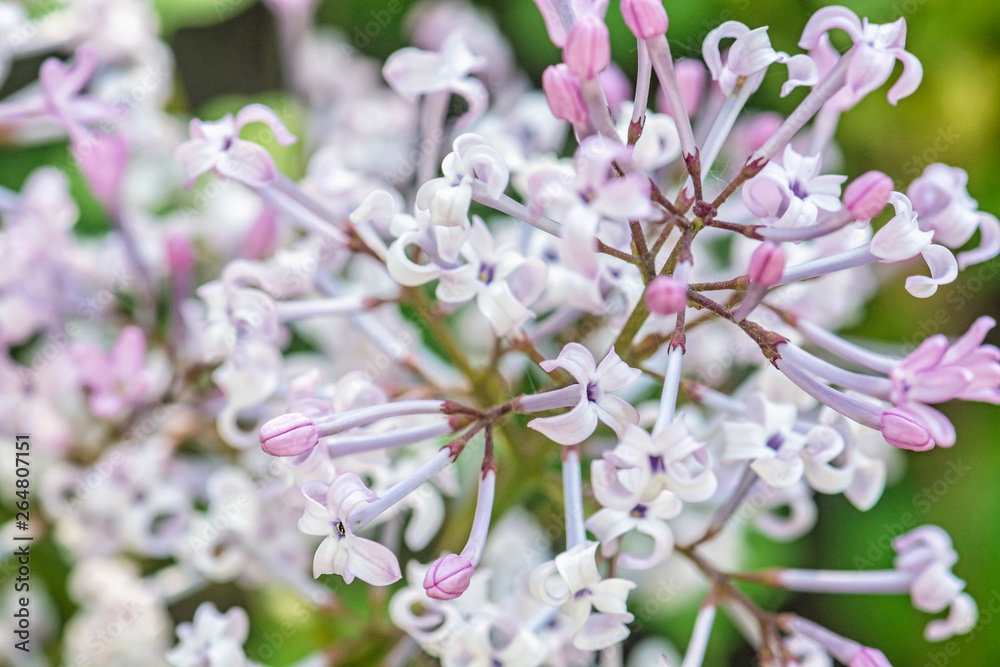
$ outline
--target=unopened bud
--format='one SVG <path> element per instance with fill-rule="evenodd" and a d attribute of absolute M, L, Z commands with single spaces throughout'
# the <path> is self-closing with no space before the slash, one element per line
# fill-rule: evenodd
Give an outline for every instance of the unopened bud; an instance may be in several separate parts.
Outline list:
<path fill-rule="evenodd" d="M 319 439 L 316 427 L 312 419 L 300 413 L 290 413 L 275 418 L 267 422 L 261 427 L 259 438 L 263 450 L 272 456 L 285 457 L 297 456 L 310 450 L 318 444 Z"/>
<path fill-rule="evenodd" d="M 650 283 L 646 295 L 647 304 L 651 313 L 664 316 L 674 315 L 683 311 L 687 305 L 687 286 L 681 281 L 671 276 L 659 276 Z"/>
<path fill-rule="evenodd" d="M 547 67 L 542 76 L 542 85 L 550 110 L 556 118 L 576 124 L 584 123 L 588 117 L 588 110 L 582 94 L 579 78 L 571 72 L 565 63 Z"/>
<path fill-rule="evenodd" d="M 668 27 L 668 19 L 667 14 L 660 0 L 621 0 L 621 12 L 627 26 L 638 39 L 645 40 L 665 34 Z"/>
<path fill-rule="evenodd" d="M 785 254 L 780 246 L 772 242 L 763 242 L 754 252 L 751 258 L 749 269 L 750 282 L 768 287 L 776 286 L 781 280 L 785 268 L 786 260 Z"/>
<path fill-rule="evenodd" d="M 911 415 L 900 410 L 893 408 L 884 411 L 881 416 L 880 427 L 884 438 L 891 445 L 903 449 L 918 451 L 924 451 L 933 448 L 935 443 L 926 427 L 914 419 Z"/>
<path fill-rule="evenodd" d="M 569 31 L 563 53 L 563 60 L 572 72 L 582 80 L 588 81 L 593 79 L 610 64 L 610 41 L 608 29 L 604 21 L 594 15 L 590 14 L 579 19 Z"/>
<path fill-rule="evenodd" d="M 861 175 L 846 187 L 843 199 L 844 204 L 855 220 L 866 222 L 878 215 L 887 205 L 894 186 L 892 179 L 882 172 L 873 170 Z"/>
<path fill-rule="evenodd" d="M 451 600 L 457 598 L 468 589 L 474 568 L 470 561 L 460 555 L 448 554 L 432 563 L 424 578 L 423 585 L 429 597 L 442 600 Z"/>

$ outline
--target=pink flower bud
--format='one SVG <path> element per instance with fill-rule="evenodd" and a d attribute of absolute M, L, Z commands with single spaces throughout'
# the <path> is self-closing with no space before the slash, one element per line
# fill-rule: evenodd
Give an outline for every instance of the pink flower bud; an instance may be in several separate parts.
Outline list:
<path fill-rule="evenodd" d="M 892 667 L 885 655 L 880 651 L 876 649 L 867 647 L 863 647 L 854 653 L 850 660 L 850 667 Z"/>
<path fill-rule="evenodd" d="M 586 122 L 588 116 L 588 112 L 578 77 L 572 73 L 567 65 L 563 64 L 546 67 L 542 77 L 542 85 L 550 110 L 556 118 L 578 124 Z"/>
<path fill-rule="evenodd" d="M 785 267 L 786 260 L 784 252 L 780 246 L 772 242 L 763 242 L 754 252 L 751 258 L 749 269 L 749 276 L 752 283 L 759 284 L 768 288 L 778 284 L 781 280 Z"/>
<path fill-rule="evenodd" d="M 861 221 L 868 221 L 875 217 L 887 206 L 890 196 L 894 189 L 894 184 L 891 178 L 882 172 L 873 170 L 861 175 L 846 187 L 843 199 L 844 205 L 855 219 Z"/>
<path fill-rule="evenodd" d="M 195 250 L 190 240 L 182 234 L 170 234 L 165 238 L 166 254 L 166 261 L 170 274 L 176 278 L 185 279 L 191 275 L 195 261 Z"/>
<path fill-rule="evenodd" d="M 297 413 L 293 413 L 280 416 L 269 421 L 261 427 L 259 439 L 263 450 L 272 456 L 285 457 L 296 456 L 310 450 L 318 444 L 319 438 L 315 425 L 310 417 Z"/>
<path fill-rule="evenodd" d="M 632 32 L 638 39 L 645 40 L 665 34 L 668 27 L 668 19 L 667 14 L 660 0 L 621 0 L 621 11 L 626 24 Z"/>
<path fill-rule="evenodd" d="M 683 311 L 687 305 L 687 288 L 683 282 L 671 276 L 659 276 L 650 283 L 646 295 L 647 304 L 651 313 L 664 316 L 677 314 Z"/>
<path fill-rule="evenodd" d="M 590 14 L 579 19 L 572 27 L 567 36 L 566 44 L 563 50 L 563 59 L 571 71 L 583 81 L 588 81 L 593 79 L 610 64 L 610 41 L 608 29 L 604 21 L 594 15 Z"/>
<path fill-rule="evenodd" d="M 883 436 L 889 444 L 902 449 L 917 451 L 925 451 L 933 448 L 935 443 L 926 427 L 917 421 L 914 415 L 898 408 L 893 408 L 884 411 L 881 416 L 880 425 Z"/>
<path fill-rule="evenodd" d="M 473 566 L 467 559 L 455 554 L 448 554 L 432 563 L 425 576 L 423 585 L 429 597 L 442 600 L 451 600 L 458 597 L 467 590 L 474 570 Z"/>

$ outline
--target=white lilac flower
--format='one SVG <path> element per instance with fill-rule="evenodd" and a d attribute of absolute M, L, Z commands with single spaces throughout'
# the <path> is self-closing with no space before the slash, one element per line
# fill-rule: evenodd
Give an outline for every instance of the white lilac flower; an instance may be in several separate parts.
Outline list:
<path fill-rule="evenodd" d="M 802 54 L 790 56 L 786 53 L 775 51 L 771 46 L 766 27 L 751 29 L 738 21 L 727 21 L 706 35 L 702 51 L 705 61 L 712 75 L 725 95 L 733 96 L 745 85 L 752 93 L 760 85 L 769 66 L 775 63 L 784 63 L 788 67 L 789 80 L 782 86 L 781 95 L 786 95 L 797 86 L 815 84 L 818 79 L 817 67 L 809 56 Z M 720 50 L 720 41 L 729 38 L 734 38 L 724 62 Z"/>
<path fill-rule="evenodd" d="M 200 604 L 191 623 L 180 623 L 176 630 L 179 642 L 177 646 L 166 653 L 167 660 L 172 667 L 242 667 L 249 664 L 242 647 L 247 638 L 249 630 L 249 620 L 245 611 L 239 607 L 232 607 L 223 614 L 210 601 Z"/>
<path fill-rule="evenodd" d="M 373 585 L 386 586 L 402 578 L 396 556 L 386 547 L 372 540 L 353 535 L 352 514 L 360 507 L 377 499 L 376 494 L 366 487 L 358 476 L 352 473 L 345 473 L 336 478 L 332 484 L 317 481 L 307 482 L 302 487 L 302 492 L 306 499 L 305 511 L 298 523 L 299 530 L 311 535 L 319 535 L 324 537 L 314 557 L 313 570 L 314 577 L 335 573 L 341 575 L 348 584 L 357 577 Z"/>
<path fill-rule="evenodd" d="M 240 131 L 248 124 L 262 122 L 270 128 L 279 144 L 288 145 L 296 141 L 275 112 L 264 105 L 252 104 L 245 107 L 235 116 L 228 114 L 218 121 L 210 122 L 193 119 L 190 126 L 191 139 L 175 149 L 175 156 L 184 169 L 188 187 L 193 185 L 198 176 L 214 169 L 219 175 L 241 182 L 253 187 L 263 187 L 273 183 L 278 173 L 272 157 L 263 147 L 256 143 L 240 139 Z"/>
<path fill-rule="evenodd" d="M 565 346 L 556 359 L 542 362 L 542 366 L 547 372 L 560 368 L 568 371 L 578 383 L 579 401 L 571 410 L 561 415 L 532 420 L 528 425 L 559 444 L 568 445 L 577 444 L 591 435 L 596 428 L 599 420 L 613 428 L 620 436 L 624 434 L 627 425 L 638 423 L 638 414 L 628 402 L 610 393 L 626 388 L 639 377 L 640 371 L 630 367 L 611 349 L 598 366 L 587 349 L 577 343 L 570 343 Z"/>
<path fill-rule="evenodd" d="M 533 595 L 546 604 L 560 608 L 572 618 L 575 631 L 573 643 L 577 648 L 588 650 L 599 650 L 623 640 L 629 633 L 625 624 L 632 621 L 633 615 L 627 612 L 626 599 L 629 591 L 635 588 L 635 583 L 625 579 L 615 578 L 603 579 L 596 566 L 595 559 L 598 544 L 594 542 L 585 542 L 534 569 L 531 578 L 531 588 Z"/>
<path fill-rule="evenodd" d="M 821 175 L 822 159 L 821 155 L 809 156 L 798 153 L 789 145 L 785 149 L 780 165 L 772 161 L 756 176 L 744 185 L 742 192 L 743 200 L 749 210 L 767 225 L 781 228 L 810 226 L 816 222 L 821 211 L 834 212 L 841 210 L 841 184 L 847 180 L 847 176 L 831 175 Z"/>

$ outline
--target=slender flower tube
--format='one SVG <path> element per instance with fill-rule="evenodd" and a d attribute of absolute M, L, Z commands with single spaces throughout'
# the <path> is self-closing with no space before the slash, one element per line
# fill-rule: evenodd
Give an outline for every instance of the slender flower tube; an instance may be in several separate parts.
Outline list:
<path fill-rule="evenodd" d="M 470 536 L 460 555 L 448 554 L 435 561 L 428 570 L 423 581 L 423 586 L 429 597 L 442 600 L 455 599 L 467 590 L 473 573 L 481 558 L 487 538 L 494 501 L 496 471 L 489 467 L 480 478 L 476 509 Z"/>
<path fill-rule="evenodd" d="M 572 446 L 564 453 L 562 465 L 564 506 L 566 526 L 566 548 L 569 550 L 584 542 L 586 538 L 584 519 L 581 464 L 578 449 Z"/>
<path fill-rule="evenodd" d="M 681 667 L 702 667 L 717 608 L 714 590 L 711 590 L 699 610 L 689 643 Z"/>
<path fill-rule="evenodd" d="M 698 152 L 693 133 L 689 116 L 687 112 L 678 82 L 673 60 L 664 30 L 664 34 L 659 34 L 643 40 L 646 44 L 653 68 L 656 73 L 666 100 L 668 112 L 676 123 L 685 160 L 693 159 Z"/>
<path fill-rule="evenodd" d="M 443 413 L 447 408 L 447 402 L 439 400 L 413 400 L 409 401 L 400 401 L 358 409 L 348 412 L 330 415 L 319 418 L 316 422 L 317 431 L 320 437 L 334 435 L 387 418 L 410 415 Z"/>
<path fill-rule="evenodd" d="M 385 511 L 397 503 L 421 485 L 426 482 L 452 462 L 452 450 L 446 446 L 441 449 L 435 456 L 413 473 L 390 488 L 381 496 L 360 508 L 349 517 L 352 530 L 356 531 L 360 530 Z"/>
<path fill-rule="evenodd" d="M 453 417 L 451 420 L 408 429 L 401 429 L 382 433 L 353 436 L 335 436 L 328 441 L 327 447 L 331 458 L 362 452 L 403 446 L 454 433 L 460 425 Z"/>
<path fill-rule="evenodd" d="M 304 301 L 287 301 L 275 303 L 278 319 L 284 322 L 314 317 L 346 315 L 364 311 L 369 307 L 371 300 L 365 297 L 353 296 L 335 298 L 315 299 Z"/>

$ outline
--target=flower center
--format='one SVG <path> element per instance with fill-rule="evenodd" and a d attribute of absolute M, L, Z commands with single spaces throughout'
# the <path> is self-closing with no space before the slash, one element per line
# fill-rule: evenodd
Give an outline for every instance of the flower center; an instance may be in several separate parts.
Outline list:
<path fill-rule="evenodd" d="M 486 284 L 490 284 L 494 278 L 495 270 L 495 266 L 485 263 L 481 263 L 478 278 L 480 281 Z"/>

